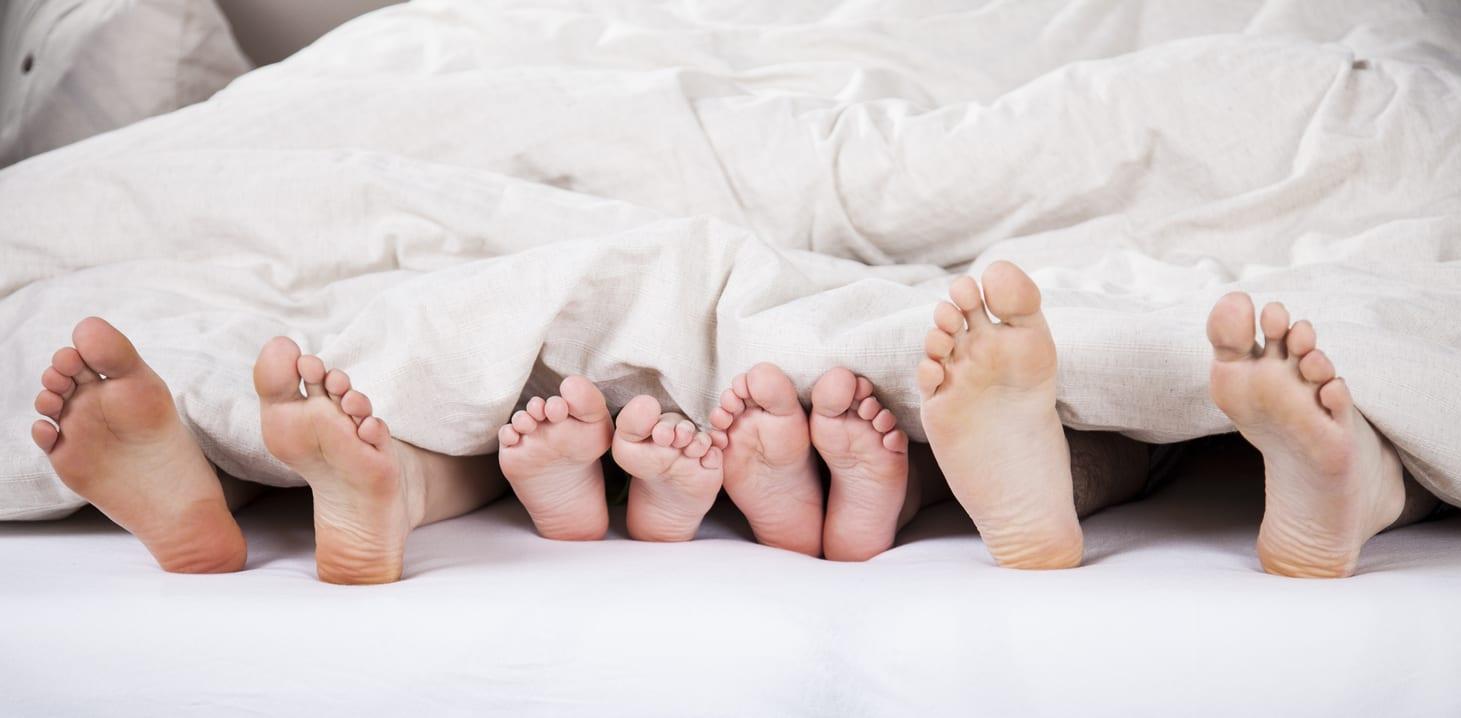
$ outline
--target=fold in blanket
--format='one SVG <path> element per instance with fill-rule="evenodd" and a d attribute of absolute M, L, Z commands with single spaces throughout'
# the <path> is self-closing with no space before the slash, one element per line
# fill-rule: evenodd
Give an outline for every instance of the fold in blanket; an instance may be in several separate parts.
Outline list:
<path fill-rule="evenodd" d="M 920 438 L 912 376 L 933 305 L 954 275 L 1006 258 L 1026 267 L 1041 286 L 1061 360 L 1060 414 L 1068 425 L 1169 442 L 1232 429 L 1207 397 L 1206 311 L 1224 292 L 1243 289 L 1310 319 L 1367 417 L 1399 447 L 1408 468 L 1433 492 L 1461 504 L 1461 435 L 1457 434 L 1461 291 L 1461 67 L 1461 21 L 1437 8 L 1362 5 L 1317 19 L 1289 2 L 1206 9 L 1200 37 L 1182 8 L 1147 7 L 1139 23 L 1116 8 L 1077 2 L 1055 7 L 956 4 L 942 10 L 857 2 L 806 10 L 753 2 L 717 12 L 641 2 L 587 10 L 568 3 L 479 3 L 433 0 L 376 12 L 341 28 L 291 60 L 249 74 L 209 101 L 0 171 L 0 361 L 15 378 L 0 389 L 0 519 L 51 518 L 80 506 L 27 440 L 37 377 L 78 318 L 101 313 L 129 335 L 171 387 L 209 457 L 228 473 L 273 485 L 299 482 L 263 450 L 248 368 L 265 339 L 284 333 L 351 373 L 401 439 L 450 454 L 493 452 L 496 431 L 524 394 L 577 372 L 598 381 L 614 406 L 644 391 L 702 421 L 732 376 L 759 361 L 778 362 L 802 388 L 837 363 L 867 375 L 913 438 Z"/>

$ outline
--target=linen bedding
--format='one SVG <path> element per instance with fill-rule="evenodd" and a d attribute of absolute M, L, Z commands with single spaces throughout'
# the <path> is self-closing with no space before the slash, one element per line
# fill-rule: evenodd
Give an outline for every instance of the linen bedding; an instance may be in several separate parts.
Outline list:
<path fill-rule="evenodd" d="M 1453 3 L 1331 3 L 863 2 L 698 4 L 418 1 L 353 20 L 286 62 L 249 73 L 206 102 L 0 170 L 0 366 L 0 519 L 50 519 L 80 507 L 27 439 L 37 377 L 78 318 L 100 313 L 128 333 L 171 387 L 209 457 L 231 475 L 281 486 L 300 482 L 263 449 L 248 368 L 266 338 L 284 333 L 351 373 L 399 438 L 444 453 L 494 452 L 496 430 L 525 395 L 579 372 L 598 382 L 614 406 L 647 391 L 702 422 L 731 377 L 758 361 L 778 362 L 804 389 L 837 363 L 869 376 L 910 435 L 921 439 L 912 376 L 933 306 L 953 277 L 1004 257 L 1025 266 L 1040 285 L 1061 358 L 1059 409 L 1065 423 L 1165 443 L 1232 429 L 1207 397 L 1206 311 L 1223 292 L 1243 289 L 1310 319 L 1367 417 L 1396 444 L 1415 478 L 1449 502 L 1461 504 L 1461 325 L 1461 14 Z"/>

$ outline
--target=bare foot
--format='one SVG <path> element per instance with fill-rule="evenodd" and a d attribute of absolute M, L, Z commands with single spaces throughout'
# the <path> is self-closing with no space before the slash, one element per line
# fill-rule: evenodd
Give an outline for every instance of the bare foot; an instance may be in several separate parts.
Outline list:
<path fill-rule="evenodd" d="M 765 362 L 734 378 L 731 388 L 723 393 L 720 406 L 713 410 L 709 418 L 714 429 L 713 442 L 724 449 L 724 486 L 727 493 L 747 519 L 757 540 L 762 544 L 820 557 L 821 551 L 823 499 L 818 469 L 811 448 L 808 421 L 791 381 L 778 367 Z"/>
<path fill-rule="evenodd" d="M 831 472 L 823 542 L 826 559 L 844 561 L 863 561 L 891 548 L 908 493 L 908 437 L 896 427 L 896 418 L 875 399 L 873 383 L 840 366 L 825 373 L 813 387 L 809 427 L 811 441 Z"/>
<path fill-rule="evenodd" d="M 703 518 L 713 504 L 722 486 L 722 449 L 713 446 L 711 437 L 678 413 L 662 413 L 658 400 L 646 395 L 634 397 L 622 410 L 616 420 L 612 448 L 613 460 L 631 476 L 627 513 L 628 532 L 633 539 L 648 541 L 687 541 L 693 539 Z"/>
<path fill-rule="evenodd" d="M 501 469 L 543 537 L 561 540 L 599 540 L 607 533 L 608 515 L 600 458 L 609 450 L 614 429 L 604 397 L 590 381 L 580 376 L 569 376 L 560 384 L 560 394 L 546 399 L 534 397 L 499 430 Z"/>
<path fill-rule="evenodd" d="M 981 301 L 979 284 L 970 277 L 961 277 L 949 288 L 953 303 L 941 302 L 934 312 L 935 327 L 926 337 L 927 358 L 918 365 L 917 380 L 923 398 L 921 416 L 930 444 L 953 492 L 974 521 L 994 559 L 1002 566 L 1032 569 L 1076 567 L 1082 559 L 1083 539 L 1074 506 L 1069 449 L 1056 409 L 1056 348 L 1040 309 L 1040 291 L 1027 275 L 1009 262 L 995 262 L 983 274 L 984 296 Z M 1001 321 L 992 323 L 984 307 Z"/>
<path fill-rule="evenodd" d="M 57 422 L 36 421 L 32 429 L 33 440 L 46 454 L 62 482 L 142 541 L 165 571 L 183 573 L 213 573 L 238 571 L 246 564 L 245 539 L 228 508 L 218 475 L 180 420 L 170 392 L 164 381 L 145 364 L 129 340 L 103 319 L 92 317 L 82 320 L 73 330 L 74 346 L 58 350 L 40 380 L 45 388 L 34 402 L 38 412 Z"/>
<path fill-rule="evenodd" d="M 1397 452 L 1356 409 L 1348 388 L 1324 353 L 1316 348 L 1316 332 L 1306 320 L 1290 325 L 1288 311 L 1278 302 L 1265 306 L 1260 323 L 1265 340 L 1261 348 L 1255 343 L 1253 302 L 1245 293 L 1229 293 L 1216 304 L 1208 320 L 1208 335 L 1216 353 L 1211 372 L 1211 395 L 1244 437 L 1264 454 L 1266 506 L 1257 546 L 1262 568 L 1271 573 L 1299 577 L 1344 577 L 1353 573 L 1363 544 L 1398 518 L 1406 501 L 1403 474 Z"/>
<path fill-rule="evenodd" d="M 260 400 L 263 439 L 268 450 L 308 482 L 314 497 L 317 572 L 322 581 L 340 584 L 372 584 L 393 582 L 401 577 L 406 536 L 424 518 L 425 490 L 418 471 L 403 471 L 410 447 L 392 439 L 384 421 L 372 415 L 370 399 L 352 388 L 348 376 L 338 369 L 327 372 L 318 356 L 302 356 L 298 345 L 285 337 L 276 337 L 264 346 L 254 368 L 255 388 Z"/>

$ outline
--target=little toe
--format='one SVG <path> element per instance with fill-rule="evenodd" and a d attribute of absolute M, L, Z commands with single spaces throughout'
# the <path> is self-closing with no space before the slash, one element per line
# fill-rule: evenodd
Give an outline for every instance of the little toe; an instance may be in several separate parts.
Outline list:
<path fill-rule="evenodd" d="M 62 374 L 54 367 L 49 367 L 42 373 L 41 382 L 43 387 L 65 398 L 69 398 L 69 396 L 75 387 L 74 381 L 69 377 Z"/>
<path fill-rule="evenodd" d="M 1222 297 L 1211 310 L 1207 323 L 1207 335 L 1217 361 L 1228 362 L 1251 358 L 1255 355 L 1256 346 L 1254 329 L 1255 311 L 1251 298 L 1244 292 L 1232 292 Z"/>
<path fill-rule="evenodd" d="M 855 399 L 858 386 L 858 379 L 850 370 L 840 367 L 835 367 L 822 375 L 813 386 L 811 397 L 813 411 L 826 417 L 835 417 L 844 414 Z"/>
<path fill-rule="evenodd" d="M 1307 320 L 1299 320 L 1289 329 L 1285 340 L 1288 356 L 1301 359 L 1315 349 L 1317 341 L 1316 333 L 1311 323 Z"/>
<path fill-rule="evenodd" d="M 775 365 L 763 362 L 753 367 L 747 375 L 747 383 L 751 399 L 759 406 L 771 414 L 778 416 L 790 416 L 803 412 L 794 383 Z"/>
<path fill-rule="evenodd" d="M 371 415 L 373 410 L 372 403 L 366 395 L 354 389 L 350 389 L 341 397 L 340 404 L 342 410 L 349 415 L 357 419 L 363 419 Z"/>
<path fill-rule="evenodd" d="M 882 441 L 883 445 L 886 449 L 895 453 L 907 453 L 909 440 L 905 432 L 901 430 L 894 430 L 885 434 Z"/>
<path fill-rule="evenodd" d="M 931 398 L 945 379 L 945 371 L 943 365 L 939 362 L 932 359 L 925 359 L 920 361 L 916 369 L 916 382 L 922 398 L 926 399 Z"/>
<path fill-rule="evenodd" d="M 948 357 L 953 350 L 955 343 L 954 337 L 938 328 L 933 328 L 928 331 L 925 338 L 924 349 L 927 357 L 937 360 L 942 360 Z"/>
<path fill-rule="evenodd" d="M 510 420 L 510 425 L 520 434 L 525 435 L 533 432 L 538 426 L 538 422 L 523 410 L 518 410 L 512 416 Z"/>
<path fill-rule="evenodd" d="M 319 357 L 312 355 L 303 355 L 298 359 L 297 368 L 299 375 L 304 383 L 306 396 L 311 398 L 325 395 L 323 383 L 326 370 L 323 362 Z"/>
<path fill-rule="evenodd" d="M 896 425 L 896 417 L 890 410 L 883 408 L 872 418 L 871 423 L 874 429 L 881 433 L 886 433 L 893 429 Z"/>
<path fill-rule="evenodd" d="M 1314 349 L 1303 357 L 1299 362 L 1299 372 L 1305 380 L 1314 384 L 1322 384 L 1329 381 L 1335 377 L 1336 371 L 1332 362 L 1322 350 Z"/>
<path fill-rule="evenodd" d="M 527 403 L 525 409 L 534 419 L 540 422 L 547 420 L 546 411 L 546 400 L 539 396 L 533 396 Z"/>
<path fill-rule="evenodd" d="M 564 379 L 560 386 L 560 395 L 567 403 L 570 415 L 581 421 L 591 423 L 606 420 L 610 416 L 606 399 L 594 383 L 582 376 L 572 375 Z"/>
<path fill-rule="evenodd" d="M 35 410 L 42 415 L 54 419 L 58 419 L 62 411 L 64 404 L 63 398 L 58 394 L 49 390 L 42 390 L 37 396 L 34 403 Z"/>
<path fill-rule="evenodd" d="M 503 425 L 498 432 L 498 439 L 501 447 L 511 447 L 520 443 L 522 436 L 510 425 Z"/>
<path fill-rule="evenodd" d="M 59 432 L 56 426 L 46 420 L 37 420 L 32 424 L 31 434 L 33 441 L 43 452 L 50 453 L 55 446 L 59 438 Z"/>
<path fill-rule="evenodd" d="M 956 334 L 965 328 L 965 320 L 963 315 L 956 306 L 948 302 L 941 302 L 936 305 L 934 312 L 934 323 L 936 328 L 950 335 Z"/>
<path fill-rule="evenodd" d="M 1262 355 L 1266 357 L 1274 357 L 1283 358 L 1287 355 L 1284 346 L 1284 339 L 1289 327 L 1289 315 L 1285 307 L 1281 303 L 1273 302 L 1264 306 L 1260 316 L 1260 326 L 1263 332 L 1265 339 Z"/>
<path fill-rule="evenodd" d="M 979 286 L 973 277 L 965 275 L 958 278 L 950 286 L 949 295 L 963 316 L 963 320 L 971 331 L 980 326 L 992 324 L 985 312 Z"/>
<path fill-rule="evenodd" d="M 256 392 L 262 402 L 277 402 L 297 400 L 301 397 L 300 390 L 301 378 L 297 367 L 302 354 L 297 344 L 285 337 L 279 336 L 272 339 L 264 345 L 254 366 L 253 379 Z"/>
<path fill-rule="evenodd" d="M 570 413 L 570 408 L 566 400 L 560 396 L 552 396 L 546 400 L 544 408 L 544 413 L 547 420 L 552 423 L 557 423 L 566 420 Z"/>
<path fill-rule="evenodd" d="M 1001 260 L 990 265 L 983 273 L 984 301 L 990 312 L 1003 322 L 1012 326 L 1020 326 L 1043 323 L 1043 317 L 1040 313 L 1041 305 L 1041 294 L 1036 284 L 1025 272 L 1012 263 Z"/>
<path fill-rule="evenodd" d="M 629 401 L 621 410 L 615 422 L 615 432 L 630 442 L 641 442 L 649 438 L 661 414 L 660 404 L 654 397 L 647 395 L 638 395 Z"/>
<path fill-rule="evenodd" d="M 380 449 L 384 449 L 391 438 L 388 427 L 382 419 L 372 416 L 362 421 L 357 430 L 357 435 L 364 441 Z"/>

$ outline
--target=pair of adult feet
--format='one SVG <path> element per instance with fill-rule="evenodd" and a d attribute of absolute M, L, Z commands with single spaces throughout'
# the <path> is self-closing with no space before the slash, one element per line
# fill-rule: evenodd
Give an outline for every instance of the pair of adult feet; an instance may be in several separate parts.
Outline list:
<path fill-rule="evenodd" d="M 630 476 L 626 524 L 631 538 L 652 541 L 691 540 L 722 487 L 747 518 L 759 543 L 834 560 L 865 560 L 891 546 L 905 501 L 908 481 L 907 437 L 874 396 L 871 382 L 841 367 L 828 372 L 814 384 L 810 419 L 791 380 L 774 365 L 762 363 L 734 379 L 710 417 L 711 429 L 705 431 L 680 414 L 664 411 L 653 396 L 636 396 L 612 420 L 604 397 L 589 380 L 575 375 L 564 379 L 556 396 L 532 398 L 499 432 L 502 471 L 544 537 L 568 540 L 597 540 L 606 534 L 608 522 L 601 457 L 607 452 Z M 830 485 L 825 517 L 818 454 L 830 470 Z"/>
<path fill-rule="evenodd" d="M 996 262 L 983 273 L 982 283 L 963 276 L 950 287 L 950 300 L 937 305 L 916 380 L 923 398 L 921 418 L 934 454 L 955 495 L 977 525 L 990 552 L 1001 566 L 1037 569 L 1067 568 L 1081 563 L 1084 542 L 1073 504 L 1069 451 L 1056 410 L 1057 350 L 1042 313 L 1040 291 L 1025 273 L 1008 262 Z M 1261 313 L 1262 345 L 1254 339 L 1255 306 L 1245 293 L 1224 295 L 1210 313 L 1207 330 L 1215 355 L 1210 378 L 1211 397 L 1247 440 L 1263 453 L 1266 478 L 1266 504 L 1257 545 L 1261 565 L 1270 573 L 1301 577 L 1338 577 L 1352 574 L 1364 542 L 1398 520 L 1407 497 L 1396 449 L 1357 411 L 1348 388 L 1317 344 L 1315 331 L 1308 321 L 1292 323 L 1283 304 L 1268 304 Z"/>
<path fill-rule="evenodd" d="M 31 434 L 65 484 L 143 542 L 164 570 L 185 573 L 234 572 L 244 567 L 248 550 L 220 478 L 180 419 L 166 383 L 143 361 L 130 340 L 105 321 L 91 316 L 73 330 L 73 346 L 60 349 L 44 373 L 35 409 L 53 421 L 35 421 Z M 319 357 L 303 355 L 296 343 L 279 336 L 264 346 L 254 369 L 254 383 L 260 400 L 263 436 L 267 449 L 306 480 L 313 492 L 319 578 L 332 583 L 384 583 L 400 578 L 406 536 L 415 526 L 475 507 L 494 493 L 490 475 L 482 475 L 479 461 L 435 454 L 392 438 L 384 421 L 372 415 L 370 399 L 354 389 L 344 371 L 326 369 Z"/>

